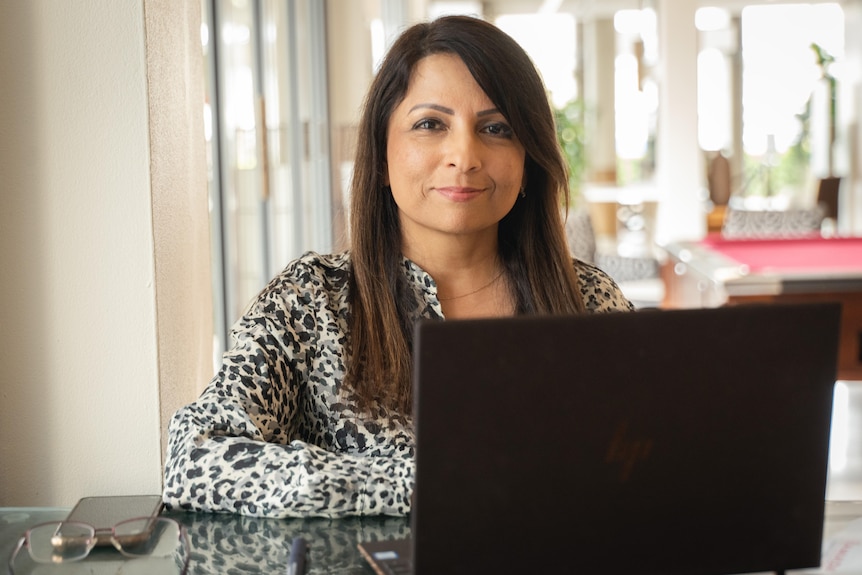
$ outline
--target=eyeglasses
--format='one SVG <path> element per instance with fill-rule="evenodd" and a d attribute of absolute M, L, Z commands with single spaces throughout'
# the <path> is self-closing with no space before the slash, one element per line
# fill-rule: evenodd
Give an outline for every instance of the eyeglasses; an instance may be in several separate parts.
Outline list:
<path fill-rule="evenodd" d="M 176 520 L 166 517 L 142 517 L 123 521 L 111 527 L 110 542 L 125 557 L 136 558 L 174 559 L 182 575 L 186 574 L 190 556 L 188 537 L 186 531 Z M 90 524 L 64 521 L 39 524 L 27 530 L 19 540 L 8 562 L 9 573 L 15 575 L 14 563 L 22 548 L 27 547 L 31 558 L 38 563 L 54 564 L 79 561 L 88 556 L 97 543 L 96 529 Z"/>

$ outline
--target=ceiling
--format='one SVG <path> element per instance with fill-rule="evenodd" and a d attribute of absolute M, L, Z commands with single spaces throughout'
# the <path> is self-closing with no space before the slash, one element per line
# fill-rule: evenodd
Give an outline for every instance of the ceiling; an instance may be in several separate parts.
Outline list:
<path fill-rule="evenodd" d="M 486 12 L 509 13 L 531 13 L 543 11 L 561 11 L 570 12 L 582 19 L 599 16 L 609 16 L 621 9 L 637 9 L 657 4 L 662 0 L 485 0 L 481 2 L 486 6 Z M 819 3 L 836 2 L 840 4 L 846 3 L 847 0 L 664 0 L 668 2 L 679 2 L 686 1 L 693 2 L 699 7 L 723 7 L 734 13 L 738 13 L 746 6 L 758 4 L 768 4 Z"/>

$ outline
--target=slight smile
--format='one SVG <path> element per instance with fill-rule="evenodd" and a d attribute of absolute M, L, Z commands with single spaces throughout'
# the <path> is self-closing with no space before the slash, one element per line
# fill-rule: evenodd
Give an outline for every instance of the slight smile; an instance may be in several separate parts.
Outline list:
<path fill-rule="evenodd" d="M 485 190 L 481 188 L 452 186 L 450 187 L 440 187 L 434 188 L 434 190 L 452 201 L 461 202 L 468 201 L 476 197 Z"/>

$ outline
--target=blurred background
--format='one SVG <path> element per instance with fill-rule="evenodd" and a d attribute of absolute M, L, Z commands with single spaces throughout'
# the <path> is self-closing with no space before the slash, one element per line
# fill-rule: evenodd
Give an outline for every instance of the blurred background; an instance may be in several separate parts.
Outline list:
<path fill-rule="evenodd" d="M 729 209 L 742 214 L 753 212 L 813 214 L 813 230 L 827 236 L 862 234 L 859 115 L 862 38 L 847 31 L 862 29 L 862 2 L 751 2 L 740 0 L 503 0 L 468 1 L 398 0 L 203 0 L 202 44 L 207 76 L 205 121 L 208 150 L 216 362 L 224 346 L 225 333 L 246 304 L 285 264 L 308 249 L 324 252 L 346 248 L 348 189 L 358 116 L 364 93 L 390 43 L 406 25 L 452 13 L 476 15 L 498 24 L 528 51 L 544 78 L 571 173 L 568 226 L 573 252 L 608 271 L 638 305 L 659 306 L 666 299 L 659 271 L 665 244 L 722 232 Z M 839 382 L 836 392 L 829 496 L 834 499 L 862 498 L 862 393 L 857 382 Z M 836 181 L 832 198 L 822 197 L 822 182 Z"/>
<path fill-rule="evenodd" d="M 622 282 L 628 279 L 617 255 L 652 258 L 656 243 L 701 237 L 728 204 L 751 209 L 801 209 L 816 206 L 819 179 L 845 175 L 841 213 L 827 223 L 848 234 L 862 229 L 858 188 L 851 198 L 853 170 L 859 171 L 858 122 L 855 115 L 862 47 L 844 32 L 860 19 L 861 2 L 744 2 L 740 0 L 500 0 L 476 1 L 390 0 L 203 0 L 201 36 L 207 74 L 206 136 L 208 141 L 217 353 L 223 346 L 224 333 L 250 299 L 289 261 L 309 249 L 324 252 L 346 248 L 346 207 L 356 125 L 363 95 L 388 44 L 407 24 L 449 13 L 475 14 L 497 24 L 523 45 L 541 71 L 558 118 L 560 137 L 571 168 L 571 210 L 586 210 L 596 244 L 595 258 Z"/>

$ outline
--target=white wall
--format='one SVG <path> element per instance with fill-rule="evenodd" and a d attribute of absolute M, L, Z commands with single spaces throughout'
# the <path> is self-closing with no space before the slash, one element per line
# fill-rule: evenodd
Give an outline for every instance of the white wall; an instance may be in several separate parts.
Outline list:
<path fill-rule="evenodd" d="M 192 102 L 200 119 L 200 86 L 167 86 L 172 73 L 148 57 L 163 37 L 176 37 L 176 30 L 147 28 L 144 18 L 179 10 L 181 18 L 157 20 L 198 30 L 199 0 L 184 2 L 133 0 L 88 0 L 84 1 L 14 0 L 0 2 L 0 506 L 71 505 L 81 496 L 116 493 L 161 492 L 163 410 L 170 410 L 193 395 L 197 381 L 182 381 L 182 376 L 206 364 L 210 340 L 194 341 L 209 324 L 209 289 L 206 232 L 206 188 L 201 137 L 187 137 L 196 128 L 183 119 L 172 128 L 180 137 L 172 151 L 149 120 L 154 87 L 164 102 Z M 179 357 L 159 345 L 159 326 L 190 299 L 182 294 L 199 294 L 203 303 L 182 317 L 193 324 L 174 337 L 190 349 Z M 186 174 L 180 196 L 198 199 L 167 215 L 163 198 L 172 179 L 163 173 Z M 196 260 L 203 244 L 204 284 L 197 285 L 193 275 L 163 277 L 173 261 Z M 201 66 L 199 31 L 196 50 L 174 53 L 174 58 Z"/>

